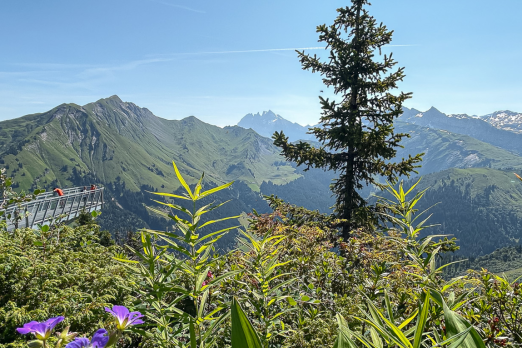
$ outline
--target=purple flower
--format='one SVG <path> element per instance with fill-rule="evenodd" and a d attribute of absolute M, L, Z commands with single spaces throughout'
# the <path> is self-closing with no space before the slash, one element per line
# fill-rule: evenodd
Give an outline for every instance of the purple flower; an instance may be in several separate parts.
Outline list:
<path fill-rule="evenodd" d="M 64 316 L 59 316 L 57 317 L 48 319 L 47 321 L 41 323 L 34 321 L 27 323 L 21 328 L 17 328 L 16 331 L 21 334 L 25 334 L 32 333 L 36 336 L 37 339 L 42 340 L 47 340 L 51 334 L 52 331 L 57 324 L 64 320 Z"/>
<path fill-rule="evenodd" d="M 91 341 L 85 337 L 77 338 L 72 342 L 68 343 L 64 348 L 82 348 L 86 347 L 93 348 L 104 348 L 109 340 L 108 333 L 105 329 L 99 329 L 93 336 Z"/>
<path fill-rule="evenodd" d="M 144 321 L 138 318 L 142 318 L 144 316 L 139 312 L 129 312 L 128 308 L 124 306 L 120 306 L 114 305 L 112 310 L 106 307 L 105 306 L 105 310 L 114 316 L 117 320 L 117 330 L 123 330 L 130 326 L 136 325 L 145 323 Z"/>

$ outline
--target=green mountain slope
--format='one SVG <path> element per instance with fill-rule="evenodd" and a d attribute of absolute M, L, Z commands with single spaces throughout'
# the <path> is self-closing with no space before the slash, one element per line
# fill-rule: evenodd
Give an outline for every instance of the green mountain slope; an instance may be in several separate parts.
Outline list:
<path fill-rule="evenodd" d="M 506 150 L 476 139 L 470 136 L 454 133 L 447 131 L 424 127 L 399 121 L 395 123 L 396 132 L 410 134 L 410 138 L 404 138 L 401 144 L 405 147 L 398 150 L 397 157 L 399 158 L 406 157 L 410 154 L 425 153 L 423 160 L 422 167 L 418 170 L 421 175 L 432 173 L 452 168 L 479 168 L 484 167 L 496 169 L 518 169 L 522 168 L 522 157 Z"/>
<path fill-rule="evenodd" d="M 512 281 L 516 279 L 522 275 L 522 246 L 520 244 L 516 246 L 506 247 L 498 249 L 489 254 L 478 257 L 470 257 L 466 259 L 458 256 L 450 257 L 446 257 L 445 262 L 461 261 L 445 267 L 445 276 L 448 278 L 464 275 L 469 269 L 480 271 L 481 269 L 485 269 L 499 275 L 505 275 Z"/>
<path fill-rule="evenodd" d="M 60 186 L 72 185 L 70 179 L 73 169 L 81 173 L 90 172 L 106 184 L 119 178 L 127 183 L 127 188 L 136 191 L 144 184 L 173 190 L 178 187 L 170 164 L 174 158 L 179 164 L 180 170 L 194 182 L 204 170 L 211 180 L 217 183 L 233 180 L 244 180 L 255 190 L 259 191 L 259 186 L 265 179 L 280 183 L 286 183 L 299 177 L 292 167 L 280 162 L 277 149 L 266 139 L 252 131 L 237 127 L 221 128 L 204 123 L 193 117 L 178 121 L 166 120 L 156 117 L 149 111 L 130 103 L 123 103 L 117 96 L 82 106 L 63 104 L 43 114 L 26 116 L 19 119 L 0 123 L 0 134 L 14 134 L 19 128 L 28 130 L 24 137 L 13 137 L 9 147 L 3 146 L 2 159 L 9 168 L 8 173 L 13 174 L 22 187 L 26 187 L 36 180 L 44 185 L 56 179 Z M 18 164 L 27 165 L 22 171 Z M 4 137 L 1 141 L 7 141 L 9 137 Z M 26 125 L 32 125 L 31 131 Z"/>
<path fill-rule="evenodd" d="M 45 113 L 30 115 L 0 123 L 0 164 L 6 167 L 22 190 L 35 185 L 42 188 L 61 187 L 99 183 L 107 188 L 107 204 L 101 217 L 102 226 L 113 231 L 125 232 L 146 226 L 160 229 L 169 228 L 169 223 L 149 213 L 143 205 L 151 205 L 152 195 L 145 191 L 181 192 L 170 161 L 174 160 L 190 184 L 194 184 L 202 171 L 206 172 L 207 187 L 236 179 L 234 186 L 213 199 L 220 201 L 233 199 L 217 216 L 234 215 L 254 209 L 263 212 L 269 209 L 259 194 L 275 194 L 292 203 L 326 212 L 333 203 L 328 187 L 335 174 L 318 171 L 305 172 L 283 161 L 272 141 L 250 130 L 235 126 L 222 128 L 207 124 L 191 117 L 178 121 L 160 119 L 147 110 L 113 96 L 87 105 L 63 104 Z M 431 232 L 453 234 L 459 238 L 463 255 L 483 254 L 519 241 L 522 236 L 522 185 L 508 172 L 500 171 L 510 168 L 521 169 L 522 161 L 517 155 L 467 136 L 398 122 L 397 131 L 411 133 L 411 138 L 404 141 L 405 148 L 399 151 L 399 157 L 426 151 L 425 161 L 419 172 L 425 175 L 421 187 L 431 186 L 421 207 L 443 202 L 433 208 L 433 223 L 441 223 Z M 464 169 L 447 169 L 457 166 Z"/>
<path fill-rule="evenodd" d="M 177 121 L 167 120 L 154 116 L 149 110 L 124 102 L 115 96 L 86 105 L 63 104 L 47 112 L 0 123 L 0 131 L 2 142 L 0 160 L 21 189 L 27 189 L 35 185 L 48 189 L 54 186 L 64 187 L 96 183 L 106 186 L 108 195 L 107 218 L 101 218 L 106 227 L 114 229 L 124 220 L 130 223 L 121 229 L 144 227 L 135 225 L 140 222 L 158 228 L 164 228 L 165 224 L 149 215 L 142 205 L 151 203 L 148 195 L 143 190 L 172 192 L 180 188 L 171 164 L 174 159 L 189 183 L 193 185 L 204 171 L 207 185 L 215 185 L 234 180 L 239 181 L 228 194 L 242 201 L 227 212 L 234 214 L 250 210 L 254 207 L 262 211 L 267 205 L 259 196 L 260 185 L 265 181 L 283 184 L 293 181 L 300 176 L 291 165 L 281 161 L 278 150 L 269 140 L 252 131 L 235 126 L 222 128 L 204 123 L 193 117 Z M 134 214 L 138 219 L 129 217 L 128 212 Z"/>

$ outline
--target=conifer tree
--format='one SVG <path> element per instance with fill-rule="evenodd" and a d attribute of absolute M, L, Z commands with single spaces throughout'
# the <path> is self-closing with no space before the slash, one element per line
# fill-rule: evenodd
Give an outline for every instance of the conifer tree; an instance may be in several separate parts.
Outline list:
<path fill-rule="evenodd" d="M 382 176 L 392 182 L 402 175 L 408 176 L 419 164 L 422 154 L 394 163 L 389 160 L 394 158 L 401 139 L 409 135 L 394 133 L 393 120 L 401 115 L 403 102 L 411 97 L 411 93 L 390 93 L 404 77 L 404 67 L 391 71 L 397 63 L 392 58 L 392 54 L 381 56 L 381 48 L 391 42 L 393 31 L 389 31 L 382 23 L 378 24 L 365 8 L 370 3 L 366 0 L 352 0 L 351 6 L 338 9 L 338 16 L 331 26 L 318 25 L 319 41 L 326 43 L 326 49 L 330 51 L 329 58 L 324 62 L 316 55 L 312 56 L 298 51 L 299 56 L 303 69 L 321 73 L 325 86 L 332 87 L 336 98 L 332 100 L 319 96 L 322 112 L 319 127 L 310 128 L 310 134 L 314 134 L 322 146 L 317 148 L 305 142 L 294 144 L 290 143 L 282 131 L 273 134 L 274 144 L 282 148 L 282 153 L 287 159 L 306 166 L 336 171 L 339 175 L 330 188 L 336 197 L 335 212 L 338 217 L 345 220 L 342 226 L 342 234 L 344 239 L 348 238 L 352 229 L 362 226 L 372 220 L 372 214 L 364 199 L 358 192 L 365 185 L 373 184 L 379 186 L 378 178 Z"/>

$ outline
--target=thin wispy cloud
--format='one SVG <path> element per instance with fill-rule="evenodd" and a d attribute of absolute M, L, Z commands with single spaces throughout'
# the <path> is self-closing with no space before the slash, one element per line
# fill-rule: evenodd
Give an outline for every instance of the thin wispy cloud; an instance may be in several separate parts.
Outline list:
<path fill-rule="evenodd" d="M 163 56 L 163 57 L 167 56 L 194 55 L 222 54 L 247 53 L 272 52 L 288 51 L 305 50 L 323 50 L 327 47 L 321 46 L 316 46 L 312 47 L 308 47 L 286 48 L 274 48 L 260 49 L 238 50 L 233 50 L 213 51 L 191 52 L 184 52 L 159 55 L 157 56 Z M 414 46 L 416 45 L 404 44 L 399 44 L 397 45 L 387 45 L 384 47 L 405 47 Z"/>
<path fill-rule="evenodd" d="M 119 65 L 107 66 L 103 66 L 91 68 L 84 70 L 81 74 L 88 75 L 92 75 L 108 73 L 116 71 L 124 71 L 133 70 L 139 67 L 139 66 L 156 63 L 165 62 L 171 61 L 173 59 L 161 58 L 155 58 L 151 59 L 147 59 L 131 61 Z"/>
<path fill-rule="evenodd" d="M 314 50 L 325 49 L 325 47 L 303 47 L 299 48 L 275 48 L 263 49 L 241 50 L 219 51 L 200 52 L 200 54 L 218 54 L 239 53 L 245 53 L 266 52 L 288 51 L 303 50 Z"/>
<path fill-rule="evenodd" d="M 189 11 L 197 13 L 207 13 L 204 11 L 200 10 L 185 6 L 181 5 L 174 4 L 167 2 L 159 0 L 150 0 L 148 1 L 172 7 Z"/>
<path fill-rule="evenodd" d="M 38 68 L 41 70 L 21 71 L 0 71 L 0 76 L 5 78 L 10 77 L 21 77 L 34 76 L 43 73 L 57 73 L 64 70 L 77 70 L 76 76 L 84 79 L 96 76 L 101 76 L 113 73 L 119 71 L 128 71 L 137 69 L 141 66 L 174 61 L 176 57 L 185 56 L 219 55 L 232 54 L 255 53 L 273 52 L 274 53 L 280 52 L 302 50 L 325 50 L 324 46 L 312 46 L 310 47 L 275 48 L 240 50 L 206 51 L 196 52 L 183 52 L 149 56 L 149 58 L 123 62 L 119 64 L 106 65 L 76 64 L 46 63 L 16 63 L 15 66 L 24 66 L 33 68 Z M 38 83 L 45 83 L 44 80 L 34 79 L 33 82 Z M 414 45 L 387 45 L 390 46 L 397 46 L 401 47 L 408 46 L 416 46 Z M 53 81 L 47 83 L 57 83 Z"/>

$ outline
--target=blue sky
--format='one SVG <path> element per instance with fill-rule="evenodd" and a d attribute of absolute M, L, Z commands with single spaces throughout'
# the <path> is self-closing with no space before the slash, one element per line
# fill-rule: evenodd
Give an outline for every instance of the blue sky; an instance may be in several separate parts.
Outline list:
<path fill-rule="evenodd" d="M 323 88 L 319 75 L 301 69 L 293 48 L 319 47 L 315 26 L 333 21 L 336 8 L 346 5 L 348 1 L 330 0 L 199 1 L 172 0 L 1 0 L 0 5 L 0 119 L 8 119 L 46 110 L 65 102 L 83 104 L 116 94 L 124 100 L 133 102 L 164 118 L 177 119 L 193 115 L 209 123 L 221 125 L 236 124 L 244 114 L 270 109 L 288 119 L 303 124 L 315 123 L 321 114 L 317 96 Z M 426 110 L 433 105 L 444 113 L 464 113 L 481 115 L 504 109 L 522 112 L 522 67 L 521 23 L 522 0 L 487 1 L 479 0 L 374 0 L 369 12 L 395 32 L 393 46 L 386 48 L 406 70 L 406 78 L 400 89 L 415 93 L 405 106 Z M 309 53 L 325 53 L 319 49 Z"/>

